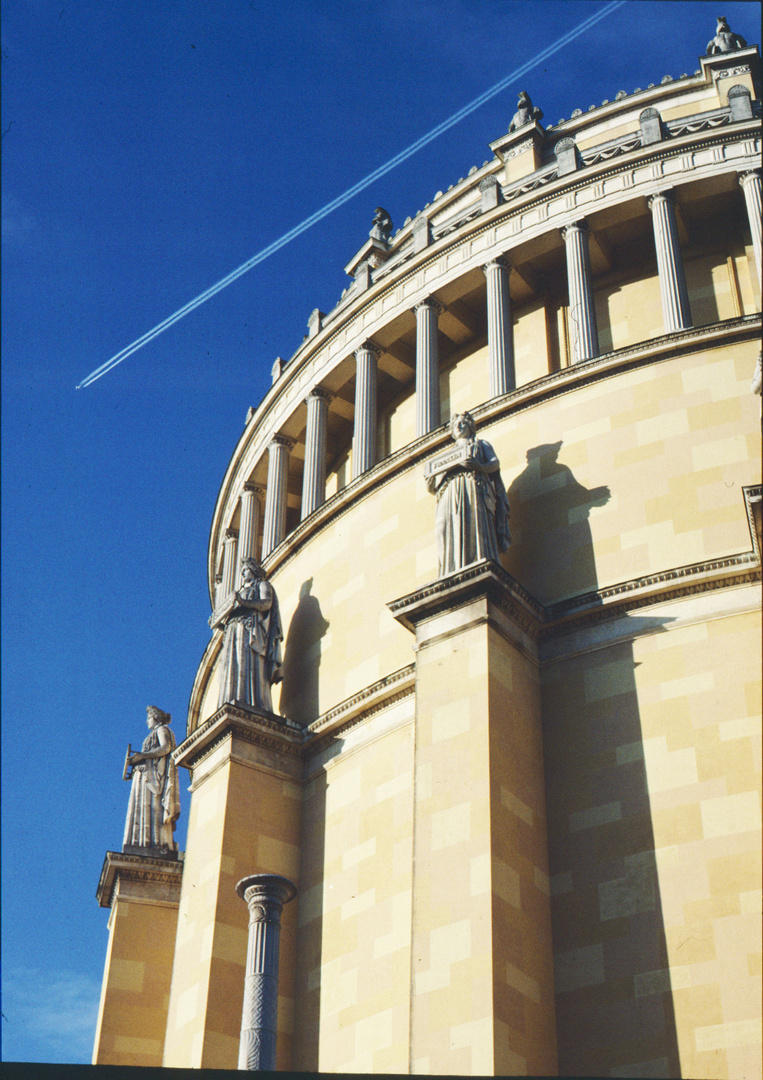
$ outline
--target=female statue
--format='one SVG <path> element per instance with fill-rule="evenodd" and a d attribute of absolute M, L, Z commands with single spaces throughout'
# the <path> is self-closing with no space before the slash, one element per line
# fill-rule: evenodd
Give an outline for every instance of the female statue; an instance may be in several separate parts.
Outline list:
<path fill-rule="evenodd" d="M 218 708 L 227 702 L 235 702 L 272 711 L 271 684 L 282 680 L 281 661 L 281 643 L 283 636 L 277 597 L 262 568 L 256 559 L 247 557 L 241 560 L 241 587 L 233 595 L 233 605 L 225 621 L 222 660 L 222 673 L 218 703 Z"/>
<path fill-rule="evenodd" d="M 491 445 L 476 437 L 476 425 L 470 413 L 466 412 L 452 417 L 450 428 L 458 452 L 442 456 L 443 461 L 433 460 L 434 469 L 426 478 L 428 490 L 437 496 L 436 527 L 439 578 L 479 561 L 489 559 L 499 562 L 499 552 L 507 550 L 509 543 L 509 504 L 500 472 L 500 463 Z"/>
<path fill-rule="evenodd" d="M 147 848 L 177 850 L 173 835 L 180 808 L 177 767 L 170 756 L 176 745 L 173 732 L 169 728 L 171 716 L 156 707 L 148 706 L 147 711 L 148 735 L 144 741 L 140 752 L 128 755 L 126 765 L 132 766 L 132 783 L 128 808 L 123 848 Z"/>

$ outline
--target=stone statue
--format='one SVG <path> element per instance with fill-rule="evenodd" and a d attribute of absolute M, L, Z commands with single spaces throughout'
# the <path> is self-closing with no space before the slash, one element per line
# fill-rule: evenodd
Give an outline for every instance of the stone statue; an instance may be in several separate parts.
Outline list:
<path fill-rule="evenodd" d="M 471 564 L 486 559 L 499 560 L 499 553 L 509 547 L 509 506 L 505 488 L 500 473 L 500 463 L 491 445 L 476 437 L 476 425 L 469 412 L 453 416 L 449 429 L 457 446 L 426 463 L 425 476 L 428 490 L 437 496 L 436 529 L 438 560 L 438 576 L 442 577 Z"/>
<path fill-rule="evenodd" d="M 132 781 L 122 850 L 129 851 L 134 848 L 151 849 L 155 854 L 162 855 L 178 850 L 173 838 L 176 822 L 180 812 L 178 777 L 177 767 L 171 756 L 176 744 L 174 735 L 169 727 L 171 716 L 155 706 L 148 706 L 147 711 L 148 734 L 139 753 L 132 753 L 129 745 L 125 763 L 124 778 Z"/>
<path fill-rule="evenodd" d="M 708 43 L 706 51 L 707 55 L 714 55 L 736 51 L 746 47 L 746 40 L 742 37 L 732 32 L 729 27 L 725 17 L 717 17 L 717 25 L 715 37 Z"/>
<path fill-rule="evenodd" d="M 386 244 L 389 240 L 392 231 L 393 223 L 387 211 L 377 206 L 372 223 L 372 227 L 369 235 L 371 239 L 379 240 Z"/>
<path fill-rule="evenodd" d="M 247 557 L 241 560 L 241 586 L 229 601 L 230 609 L 224 616 L 224 634 L 221 664 L 222 670 L 218 708 L 227 702 L 232 702 L 272 711 L 271 685 L 282 680 L 281 659 L 281 644 L 283 634 L 277 597 L 260 564 L 253 558 Z"/>
<path fill-rule="evenodd" d="M 528 93 L 524 90 L 519 92 L 518 101 L 518 108 L 512 119 L 508 129 L 509 134 L 514 131 L 533 121 L 540 121 L 543 117 L 543 113 L 538 107 L 534 107 Z"/>

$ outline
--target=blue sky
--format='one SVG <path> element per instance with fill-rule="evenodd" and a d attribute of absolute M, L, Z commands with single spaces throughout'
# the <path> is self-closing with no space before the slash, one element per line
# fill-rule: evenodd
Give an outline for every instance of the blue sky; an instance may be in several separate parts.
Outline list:
<path fill-rule="evenodd" d="M 604 2 L 481 0 L 357 0 L 345 2 L 242 0 L 3 0 L 3 400 L 2 404 L 3 1060 L 89 1062 L 107 939 L 107 914 L 93 898 L 105 851 L 120 849 L 128 791 L 120 776 L 126 744 L 143 740 L 146 704 L 169 710 L 180 740 L 195 671 L 209 637 L 206 548 L 216 494 L 248 409 L 263 397 L 275 355 L 289 358 L 300 343 L 312 308 L 330 311 L 348 283 L 342 269 L 364 242 L 377 204 L 389 210 L 396 227 L 490 155 L 487 145 L 506 131 L 520 89 L 527 88 L 550 126 L 573 111 L 696 69 L 720 10 L 750 43 L 759 41 L 759 3 L 667 3 L 630 0 L 572 43 L 86 389 L 74 387 L 110 357 L 600 9 Z M 177 838 L 184 844 L 188 794 Z"/>

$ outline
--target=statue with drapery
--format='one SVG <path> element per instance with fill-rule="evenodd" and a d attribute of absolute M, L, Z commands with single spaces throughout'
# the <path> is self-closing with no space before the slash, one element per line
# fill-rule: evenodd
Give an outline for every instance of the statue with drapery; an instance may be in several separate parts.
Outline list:
<path fill-rule="evenodd" d="M 500 463 L 492 447 L 487 441 L 477 438 L 474 419 L 468 411 L 452 417 L 450 429 L 455 446 L 427 462 L 425 476 L 428 490 L 438 498 L 435 518 L 438 559 L 438 576 L 442 577 L 482 560 L 500 561 L 500 553 L 509 547 L 509 504 L 500 472 Z"/>
<path fill-rule="evenodd" d="M 171 755 L 177 743 L 170 727 L 171 715 L 154 706 L 146 708 L 149 732 L 139 752 L 132 753 L 129 746 L 125 762 L 124 779 L 132 781 L 122 851 L 140 849 L 140 853 L 162 855 L 178 851 L 173 835 L 180 812 L 178 769 Z"/>

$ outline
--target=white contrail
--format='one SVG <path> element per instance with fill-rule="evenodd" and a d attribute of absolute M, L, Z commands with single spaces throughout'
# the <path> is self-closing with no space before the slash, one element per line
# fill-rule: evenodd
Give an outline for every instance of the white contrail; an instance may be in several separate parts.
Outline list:
<path fill-rule="evenodd" d="M 527 62 L 514 70 L 499 82 L 423 136 L 293 228 L 126 347 L 88 375 L 76 388 L 87 387 L 168 328 L 335 210 L 452 127 L 493 97 L 508 87 L 511 83 L 554 54 L 626 2 L 626 0 L 612 0 L 602 8 Z"/>

